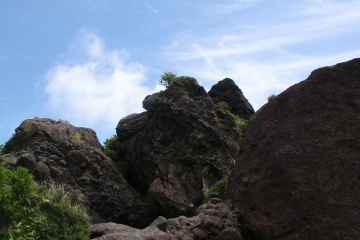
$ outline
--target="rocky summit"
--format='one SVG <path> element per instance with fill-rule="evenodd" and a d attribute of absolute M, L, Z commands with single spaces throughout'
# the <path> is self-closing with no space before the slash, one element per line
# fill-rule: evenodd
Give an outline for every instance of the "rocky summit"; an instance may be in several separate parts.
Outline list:
<path fill-rule="evenodd" d="M 360 58 L 313 71 L 307 79 L 289 88 L 272 99 L 254 114 L 253 109 L 240 90 L 231 79 L 224 79 L 212 87 L 208 94 L 192 77 L 177 77 L 165 90 L 145 97 L 143 104 L 145 112 L 128 116 L 120 120 L 116 128 L 117 136 L 111 143 L 112 160 L 106 155 L 95 134 L 91 129 L 74 127 L 66 121 L 37 118 L 26 120 L 17 128 L 15 134 L 3 147 L 0 160 L 10 162 L 13 167 L 22 166 L 27 168 L 37 181 L 46 181 L 64 184 L 68 188 L 75 189 L 82 193 L 82 200 L 86 205 L 93 220 L 90 238 L 98 240 L 222 240 L 324 240 L 341 239 L 360 240 Z M 205 195 L 215 192 L 225 194 L 224 199 L 212 198 L 204 204 Z M 227 178 L 229 183 L 224 189 Z"/>
<path fill-rule="evenodd" d="M 242 214 L 239 216 L 244 239 L 280 239 L 284 240 L 301 239 L 360 239 L 360 110 L 360 58 L 351 61 L 313 71 L 307 79 L 291 87 L 263 106 L 251 119 L 246 131 L 241 148 L 241 154 L 230 176 L 227 196 Z"/>
<path fill-rule="evenodd" d="M 208 190 L 215 182 L 228 175 L 238 156 L 238 152 L 241 140 L 241 136 L 236 130 L 234 119 L 216 104 L 204 89 L 197 82 L 194 78 L 186 77 L 181 77 L 165 90 L 146 97 L 143 102 L 143 106 L 148 111 L 138 114 L 133 114 L 121 120 L 117 127 L 117 133 L 120 143 L 119 148 L 124 160 L 129 164 L 130 168 L 127 179 L 132 186 L 141 193 L 150 195 L 159 206 L 160 214 L 166 217 L 175 217 L 181 215 L 192 215 L 197 207 L 202 203 Z"/>
<path fill-rule="evenodd" d="M 5 144 L 4 150 L 7 154 L 1 158 L 11 160 L 13 165 L 26 167 L 35 177 L 39 181 L 48 181 L 63 185 L 67 188 L 78 190 L 83 196 L 83 201 L 88 208 L 89 212 L 94 222 L 108 222 L 112 221 L 140 227 L 146 226 L 156 217 L 152 211 L 152 205 L 144 200 L 126 181 L 116 168 L 114 162 L 102 152 L 102 148 L 94 131 L 87 128 L 81 128 L 75 127 L 66 121 L 55 121 L 50 119 L 38 118 L 26 120 L 16 129 L 14 136 Z"/>

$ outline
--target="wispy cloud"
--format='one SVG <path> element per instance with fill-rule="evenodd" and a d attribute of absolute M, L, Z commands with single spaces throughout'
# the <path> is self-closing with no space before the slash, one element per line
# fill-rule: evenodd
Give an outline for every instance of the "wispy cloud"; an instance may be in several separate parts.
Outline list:
<path fill-rule="evenodd" d="M 341 35 L 353 34 L 359 38 L 360 32 L 358 27 L 360 23 L 360 1 L 333 1 L 309 0 L 299 3 L 277 3 L 266 8 L 262 8 L 264 12 L 253 14 L 264 15 L 261 21 L 257 21 L 255 15 L 253 19 L 244 19 L 240 17 L 242 11 L 254 11 L 258 4 L 266 4 L 266 1 L 232 1 L 225 3 L 221 7 L 217 4 L 214 9 L 231 9 L 234 5 L 249 4 L 250 9 L 234 8 L 237 12 L 230 12 L 222 11 L 220 18 L 228 19 L 227 25 L 220 19 L 221 26 L 204 26 L 207 30 L 206 32 L 199 29 L 183 32 L 175 36 L 172 44 L 163 49 L 163 56 L 177 64 L 177 68 L 179 72 L 185 71 L 201 80 L 208 88 L 216 81 L 229 77 L 234 79 L 256 109 L 264 104 L 269 94 L 281 92 L 291 85 L 305 78 L 315 68 L 333 64 L 342 61 L 359 56 L 360 48 L 356 43 L 354 48 L 347 48 L 342 41 Z M 338 40 L 340 50 L 334 51 L 334 44 L 327 48 L 326 43 L 334 39 Z M 268 21 L 264 20 L 268 14 Z M 215 24 L 216 19 L 210 23 Z"/>
<path fill-rule="evenodd" d="M 145 75 L 146 69 L 138 63 L 129 61 L 120 50 L 109 50 L 102 39 L 93 32 L 83 31 L 75 42 L 79 44 L 79 48 L 84 50 L 84 56 L 83 61 L 79 62 L 69 61 L 64 61 L 53 66 L 47 73 L 46 78 L 47 82 L 46 91 L 49 97 L 49 105 L 54 110 L 60 113 L 64 119 L 68 120 L 74 124 L 91 127 L 104 126 L 114 129 L 119 120 L 129 114 L 143 111 L 142 106 L 142 101 L 145 96 L 154 92 L 156 87 L 153 88 L 145 86 L 147 80 Z"/>
<path fill-rule="evenodd" d="M 149 9 L 154 13 L 156 13 L 156 14 L 160 12 L 148 2 L 144 0 L 142 0 L 142 3 Z"/>

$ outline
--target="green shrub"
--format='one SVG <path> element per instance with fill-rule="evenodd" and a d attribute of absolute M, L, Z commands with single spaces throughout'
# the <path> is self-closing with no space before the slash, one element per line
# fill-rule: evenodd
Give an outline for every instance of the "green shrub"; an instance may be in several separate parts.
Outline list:
<path fill-rule="evenodd" d="M 13 171 L 3 161 L 0 166 L 0 239 L 89 239 L 90 235 L 89 229 L 90 225 L 90 219 L 86 213 L 85 208 L 79 204 L 78 197 L 73 193 L 68 194 L 63 191 L 63 188 L 55 186 L 47 187 L 37 184 L 25 168 L 19 167 Z"/>
<path fill-rule="evenodd" d="M 192 77 L 188 76 L 179 76 L 181 77 L 176 77 L 173 81 L 173 83 L 177 83 L 176 84 L 181 86 L 186 87 L 195 83 L 196 83 L 196 79 Z"/>
<path fill-rule="evenodd" d="M 4 145 L 2 144 L 0 144 L 0 156 L 4 155 L 3 154 L 3 149 Z"/>
<path fill-rule="evenodd" d="M 176 73 L 170 72 L 165 71 L 161 76 L 160 81 L 159 79 L 159 84 L 165 86 L 167 88 L 172 84 L 177 76 Z"/>
<path fill-rule="evenodd" d="M 48 201 L 42 202 L 41 207 L 45 214 L 47 222 L 46 229 L 41 229 L 42 234 L 41 239 L 90 239 L 90 219 L 86 212 L 85 207 L 79 202 L 80 194 L 75 191 L 66 191 L 64 186 L 51 185 L 47 191 L 46 197 Z"/>
<path fill-rule="evenodd" d="M 230 113 L 230 114 L 233 118 L 235 122 L 237 131 L 242 135 L 244 134 L 246 126 L 247 126 L 248 122 L 249 121 L 242 118 L 237 115 Z"/>
<path fill-rule="evenodd" d="M 227 102 L 220 102 L 216 104 L 219 106 L 234 119 L 236 127 L 236 130 L 242 135 L 244 134 L 246 126 L 247 126 L 248 122 L 248 120 L 244 119 L 237 115 L 231 112 L 231 108 L 228 104 Z"/>
<path fill-rule="evenodd" d="M 268 102 L 270 102 L 275 101 L 276 97 L 276 95 L 274 94 L 270 95 L 268 98 Z"/>
<path fill-rule="evenodd" d="M 121 159 L 120 158 L 118 151 L 118 146 L 119 142 L 116 135 L 114 135 L 108 139 L 105 140 L 104 145 L 104 153 L 114 161 L 116 162 Z"/>
<path fill-rule="evenodd" d="M 226 188 L 227 188 L 228 181 L 228 177 L 224 177 L 213 185 L 209 190 L 206 196 L 205 197 L 204 203 L 208 203 L 212 198 L 224 198 Z"/>
<path fill-rule="evenodd" d="M 116 164 L 117 168 L 122 174 L 127 179 L 130 168 L 129 164 L 125 161 L 122 160 L 119 151 L 119 140 L 118 140 L 116 135 L 114 135 L 110 138 L 105 140 L 104 145 L 104 153 L 113 160 Z"/>
<path fill-rule="evenodd" d="M 220 102 L 216 104 L 222 108 L 222 109 L 226 111 L 230 111 L 231 109 L 227 102 L 226 102 L 222 101 L 224 102 Z"/>
<path fill-rule="evenodd" d="M 177 77 L 172 81 L 171 85 L 168 86 L 166 90 L 160 92 L 158 96 L 161 98 L 173 99 L 174 100 L 178 99 L 189 91 L 190 88 L 192 88 L 193 84 L 196 83 L 196 79 L 192 77 L 186 76 L 179 76 L 181 77 Z M 193 96 L 194 99 L 194 97 L 196 98 L 198 96 Z"/>

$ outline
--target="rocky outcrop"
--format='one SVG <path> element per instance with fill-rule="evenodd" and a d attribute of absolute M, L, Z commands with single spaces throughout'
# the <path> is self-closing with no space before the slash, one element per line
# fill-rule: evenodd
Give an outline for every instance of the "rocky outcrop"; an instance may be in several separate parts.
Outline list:
<path fill-rule="evenodd" d="M 263 106 L 251 119 L 244 137 L 241 149 L 241 156 L 230 176 L 228 196 L 242 214 L 242 227 L 244 239 L 280 239 L 284 240 L 297 239 L 360 239 L 360 127 L 360 58 L 351 61 L 315 70 L 306 80 L 291 87 Z"/>
<path fill-rule="evenodd" d="M 35 177 L 39 181 L 52 181 L 56 183 L 65 184 L 66 187 L 78 190 L 82 193 L 84 202 L 87 206 L 94 222 L 98 222 L 111 221 L 139 227 L 147 226 L 154 218 L 156 218 L 153 205 L 145 202 L 142 198 L 125 180 L 119 172 L 112 160 L 105 155 L 94 131 L 87 128 L 78 128 L 65 121 L 56 121 L 49 119 L 36 118 L 25 120 L 16 130 L 15 135 L 5 144 L 4 151 L 8 154 L 2 157 L 13 161 L 14 166 L 22 166 L 27 168 Z"/>
<path fill-rule="evenodd" d="M 255 112 L 251 105 L 245 97 L 242 92 L 232 79 L 226 78 L 220 81 L 211 88 L 208 94 L 213 99 L 214 103 L 226 102 L 230 108 L 229 110 L 233 113 L 244 119 L 248 120 Z"/>
<path fill-rule="evenodd" d="M 238 155 L 240 136 L 235 129 L 234 120 L 210 99 L 203 87 L 199 86 L 195 79 L 188 77 L 180 77 L 169 87 L 164 91 L 146 97 L 143 103 L 144 108 L 149 111 L 122 119 L 117 126 L 117 134 L 120 141 L 120 151 L 123 158 L 130 166 L 130 170 L 127 175 L 129 183 L 142 194 L 147 194 L 153 197 L 160 207 L 161 214 L 166 217 L 173 217 L 181 215 L 191 215 L 203 200 L 206 192 L 216 181 L 228 175 Z"/>
<path fill-rule="evenodd" d="M 147 227 L 142 230 L 128 227 L 124 225 L 111 223 L 96 224 L 91 226 L 91 235 L 93 240 L 126 240 L 130 239 L 139 240 L 195 240 L 224 240 L 228 239 L 235 240 L 243 240 L 240 231 L 237 220 L 237 212 L 232 210 L 226 203 L 213 199 L 213 203 L 201 205 L 196 211 L 196 215 L 189 218 L 182 216 L 176 218 L 168 219 L 161 217 L 158 218 Z"/>

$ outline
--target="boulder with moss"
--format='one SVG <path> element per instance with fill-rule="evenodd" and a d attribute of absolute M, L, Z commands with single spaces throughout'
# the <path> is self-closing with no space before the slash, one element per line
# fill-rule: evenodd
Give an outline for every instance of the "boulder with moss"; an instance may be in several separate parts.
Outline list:
<path fill-rule="evenodd" d="M 145 226 L 153 220 L 156 216 L 156 208 L 151 201 L 146 200 L 131 187 L 123 177 L 112 160 L 104 154 L 102 148 L 94 131 L 87 128 L 75 127 L 66 121 L 55 121 L 50 119 L 38 118 L 26 120 L 17 128 L 15 134 L 4 146 L 3 151 L 5 154 L 2 159 L 12 162 L 13 165 L 26 167 L 35 177 L 36 181 L 48 181 L 65 184 L 67 188 L 75 189 L 81 192 L 83 196 L 83 202 L 85 203 L 92 218 L 93 222 L 100 222 L 109 221 L 126 224 L 139 227 Z"/>
<path fill-rule="evenodd" d="M 199 85 L 195 79 L 190 77 L 179 77 L 165 90 L 146 97 L 143 101 L 143 105 L 147 112 L 132 115 L 121 120 L 117 127 L 117 133 L 120 143 L 119 148 L 124 160 L 130 165 L 128 176 L 129 183 L 142 194 L 147 194 L 155 199 L 159 205 L 161 214 L 167 217 L 173 217 L 181 215 L 191 215 L 199 205 L 203 202 L 205 194 L 214 183 L 228 175 L 234 164 L 238 154 L 241 137 L 237 131 L 234 119 L 216 104 L 212 100 L 203 87 Z"/>

